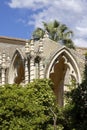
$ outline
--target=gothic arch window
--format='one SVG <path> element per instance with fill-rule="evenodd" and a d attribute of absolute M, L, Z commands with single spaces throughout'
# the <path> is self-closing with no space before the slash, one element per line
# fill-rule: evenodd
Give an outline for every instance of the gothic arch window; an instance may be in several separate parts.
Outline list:
<path fill-rule="evenodd" d="M 24 79 L 24 67 L 22 61 L 22 60 L 19 55 L 17 55 L 14 62 L 13 67 L 14 65 L 14 70 L 15 74 L 14 72 L 15 76 L 14 79 L 14 83 L 20 84 Z"/>
<path fill-rule="evenodd" d="M 64 47 L 65 48 L 63 48 L 56 52 L 55 53 L 52 57 L 50 61 L 48 66 L 47 73 L 46 77 L 49 78 L 51 78 L 52 82 L 53 80 L 54 86 L 54 92 L 57 98 L 57 101 L 60 106 L 63 106 L 64 102 L 64 98 L 65 82 L 65 78 L 67 81 L 67 77 L 69 81 L 67 82 L 69 83 L 72 77 L 73 76 L 78 84 L 79 83 L 81 82 L 81 78 L 79 69 L 76 61 L 72 54 L 70 53 L 68 49 Z"/>
<path fill-rule="evenodd" d="M 9 83 L 12 83 L 10 84 L 14 83 L 19 84 L 23 82 L 24 80 L 24 74 L 25 76 L 24 71 L 24 61 L 23 57 L 20 52 L 19 50 L 15 50 L 17 51 L 15 52 L 11 62 L 9 73 Z"/>

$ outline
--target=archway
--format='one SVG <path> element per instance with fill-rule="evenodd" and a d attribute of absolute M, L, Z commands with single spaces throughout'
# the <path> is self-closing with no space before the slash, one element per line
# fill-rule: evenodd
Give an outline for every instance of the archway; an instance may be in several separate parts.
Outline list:
<path fill-rule="evenodd" d="M 19 84 L 23 82 L 24 80 L 24 74 L 25 76 L 24 71 L 24 59 L 20 51 L 17 49 L 15 52 L 11 62 L 10 69 L 9 70 L 8 83 L 13 84 L 14 83 Z"/>
<path fill-rule="evenodd" d="M 75 59 L 68 49 L 65 47 L 63 47 L 63 48 L 56 52 L 55 52 L 53 56 L 51 57 L 50 62 L 48 66 L 47 73 L 47 78 L 51 78 L 52 82 L 53 80 L 54 86 L 54 92 L 57 98 L 57 101 L 60 106 L 63 106 L 64 102 L 64 91 L 67 90 L 67 85 L 70 84 L 70 83 L 72 79 L 72 77 L 75 79 L 76 83 L 81 83 L 81 79 L 80 72 L 78 66 L 78 65 Z"/>

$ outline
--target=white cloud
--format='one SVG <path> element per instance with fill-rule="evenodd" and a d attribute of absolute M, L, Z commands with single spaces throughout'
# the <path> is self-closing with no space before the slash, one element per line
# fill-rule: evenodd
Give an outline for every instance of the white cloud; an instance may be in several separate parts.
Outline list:
<path fill-rule="evenodd" d="M 24 0 L 26 1 L 22 0 L 12 0 L 8 3 L 11 8 L 24 8 L 31 9 L 29 8 L 34 9 L 36 9 L 34 8 L 39 9 L 44 7 L 48 7 L 49 5 L 54 6 L 58 6 L 56 7 L 62 8 L 66 10 L 70 10 L 71 9 L 75 11 L 75 12 L 79 12 L 82 11 L 83 7 L 82 9 L 82 5 L 83 5 L 81 1 L 83 0 L 78 0 L 80 1 L 76 0 L 78 1 L 74 0 L 65 0 L 67 1 L 63 0 L 53 0 L 52 2 L 49 0 Z"/>
<path fill-rule="evenodd" d="M 65 24 L 71 28 L 74 32 L 76 40 L 75 41 L 77 45 L 81 45 L 81 43 L 85 46 L 86 46 L 86 42 L 87 41 L 83 40 L 87 38 L 87 13 L 86 15 L 87 9 L 87 1 L 85 0 L 52 0 L 54 1 L 46 0 L 15 0 L 10 0 L 10 2 L 8 3 L 11 8 L 24 8 L 28 10 L 26 11 L 31 11 L 32 13 L 31 15 L 27 16 L 26 15 L 27 19 L 29 16 L 29 20 L 27 22 L 29 26 L 34 25 L 32 26 L 38 27 L 42 27 L 42 21 L 44 21 L 48 22 L 56 19 L 57 20 Z"/>
<path fill-rule="evenodd" d="M 8 3 L 11 8 L 22 8 L 33 9 L 31 10 L 35 9 L 33 10 L 38 9 L 39 9 L 49 5 L 50 1 L 51 0 L 24 0 L 26 1 L 22 0 L 12 0 Z"/>
<path fill-rule="evenodd" d="M 81 15 L 85 9 L 87 4 L 87 2 L 83 2 L 86 0 L 53 0 L 52 2 L 49 0 L 24 0 L 26 1 L 22 0 L 12 0 L 8 3 L 11 8 L 19 8 L 23 9 L 21 8 L 30 9 L 32 12 L 32 16 L 29 17 L 29 22 L 27 23 L 32 23 L 36 26 L 40 26 L 42 21 L 48 21 L 56 19 L 61 21 L 67 24 L 69 23 L 69 24 L 73 22 L 74 23 L 75 23 L 79 20 L 76 21 L 76 17 L 78 20 L 80 16 L 81 18 Z M 38 9 L 41 9 L 39 12 Z M 36 13 L 35 11 L 36 9 Z"/>
<path fill-rule="evenodd" d="M 24 24 L 26 23 L 24 19 L 19 18 L 17 21 L 18 22 L 20 22 Z"/>
<path fill-rule="evenodd" d="M 87 47 L 87 39 L 79 38 L 78 38 L 74 40 L 75 45 L 81 47 Z"/>
<path fill-rule="evenodd" d="M 79 36 L 82 36 L 87 37 L 87 26 L 86 28 L 84 27 L 76 27 L 77 31 L 79 34 Z"/>
<path fill-rule="evenodd" d="M 82 3 L 80 2 L 80 0 L 79 1 L 78 0 L 77 1 L 76 0 L 68 0 L 66 1 L 66 0 L 61 0 L 59 7 L 60 6 L 60 8 L 63 8 L 67 10 L 72 10 L 76 12 L 81 12 L 84 9 L 82 8 Z M 60 5 L 61 5 L 61 6 Z"/>
<path fill-rule="evenodd" d="M 80 19 L 76 22 L 76 26 L 74 27 L 75 37 L 78 37 L 79 39 L 82 38 L 83 39 L 87 39 L 87 14 L 84 14 L 81 19 Z M 85 47 L 86 43 L 85 45 L 86 40 L 85 40 L 84 45 Z"/>

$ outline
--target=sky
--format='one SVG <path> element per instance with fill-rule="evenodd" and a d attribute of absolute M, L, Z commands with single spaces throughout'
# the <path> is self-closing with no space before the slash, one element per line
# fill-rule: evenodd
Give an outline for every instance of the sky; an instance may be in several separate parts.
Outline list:
<path fill-rule="evenodd" d="M 56 20 L 62 23 L 62 24 L 66 24 L 69 28 L 69 29 L 73 31 L 74 34 L 73 39 L 74 42 L 76 46 L 85 47 L 87 47 L 87 0 L 47 0 L 0 0 L 0 36 L 4 36 L 16 38 L 28 39 L 32 38 L 32 34 L 35 29 L 35 28 L 44 26 L 42 24 L 43 21 L 48 22 Z"/>

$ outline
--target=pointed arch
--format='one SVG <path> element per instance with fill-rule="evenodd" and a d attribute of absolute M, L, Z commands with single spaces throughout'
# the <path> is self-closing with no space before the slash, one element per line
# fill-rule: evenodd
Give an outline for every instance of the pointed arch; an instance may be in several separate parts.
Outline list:
<path fill-rule="evenodd" d="M 76 74 L 78 84 L 79 83 L 81 83 L 81 76 L 77 61 L 76 61 L 75 57 L 74 57 L 69 49 L 64 46 L 65 47 L 63 47 L 59 50 L 58 50 L 54 53 L 50 59 L 50 61 L 46 69 L 47 70 L 46 77 L 49 78 L 49 75 L 52 68 L 52 66 L 54 66 L 56 59 L 57 61 L 60 57 L 61 56 L 65 57 L 66 61 L 64 62 L 67 62 L 67 65 L 72 66 Z"/>
<path fill-rule="evenodd" d="M 15 83 L 19 84 L 20 83 L 24 80 L 24 57 L 20 49 L 16 49 L 16 51 L 15 51 L 13 56 L 11 62 L 9 70 L 8 81 L 8 83 L 12 84 Z"/>
<path fill-rule="evenodd" d="M 24 60 L 24 56 L 21 50 L 17 48 L 14 53 L 12 58 L 11 63 L 15 61 L 14 60 L 17 54 L 18 55 L 19 55 L 22 60 Z"/>
<path fill-rule="evenodd" d="M 76 60 L 70 51 L 70 50 L 65 47 L 61 48 L 61 49 L 56 51 L 52 56 L 50 59 L 50 61 L 47 67 L 47 71 L 46 76 L 47 78 L 51 78 L 52 82 L 53 80 L 54 86 L 54 92 L 57 98 L 57 101 L 60 106 L 63 106 L 64 102 L 64 92 L 66 88 L 67 90 L 67 86 L 68 84 L 65 85 L 65 81 L 66 83 L 67 79 L 69 84 L 71 82 L 71 78 L 74 78 L 76 82 L 77 83 L 81 83 L 81 78 L 80 71 L 78 66 L 78 62 L 77 64 Z"/>

